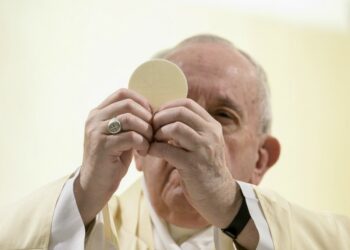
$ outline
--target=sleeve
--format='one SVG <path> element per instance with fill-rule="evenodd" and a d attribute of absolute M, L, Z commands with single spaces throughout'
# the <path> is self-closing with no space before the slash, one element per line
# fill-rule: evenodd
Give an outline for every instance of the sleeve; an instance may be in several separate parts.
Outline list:
<path fill-rule="evenodd" d="M 82 250 L 86 249 L 88 250 L 103 249 L 113 250 L 117 249 L 117 245 L 109 234 L 109 230 L 105 230 L 105 221 L 109 214 L 108 210 L 108 206 L 98 213 L 92 226 L 91 226 L 86 233 L 84 224 L 82 219 L 75 199 L 73 185 L 80 171 L 76 171 L 75 175 L 66 182 L 63 188 L 55 208 L 51 230 L 49 247 L 48 250 Z"/>
<path fill-rule="evenodd" d="M 249 212 L 255 224 L 259 234 L 259 241 L 257 249 L 281 249 L 285 250 L 304 249 L 335 249 L 350 250 L 350 218 L 345 216 L 338 215 L 328 212 L 318 212 L 312 211 L 290 202 L 285 199 L 276 193 L 244 182 L 238 182 L 248 206 Z M 216 234 L 216 238 L 219 243 L 225 247 L 217 248 L 221 250 L 232 249 L 237 249 L 232 246 L 232 240 L 218 229 Z"/>
<path fill-rule="evenodd" d="M 246 201 L 250 215 L 256 227 L 259 234 L 259 242 L 256 250 L 267 250 L 274 249 L 272 238 L 268 224 L 264 215 L 259 201 L 254 191 L 254 186 L 250 184 L 243 182 L 237 181 L 242 191 L 244 197 Z"/>
<path fill-rule="evenodd" d="M 55 207 L 53 219 L 50 236 L 49 250 L 66 250 L 75 249 L 77 250 L 84 249 L 85 233 L 85 227 L 81 218 L 75 199 L 73 189 L 73 183 L 79 172 L 78 170 L 73 178 L 71 178 L 66 182 Z"/>
<path fill-rule="evenodd" d="M 62 192 L 63 187 L 69 177 L 70 176 L 65 176 L 55 181 L 48 184 L 33 192 L 32 192 L 21 199 L 15 202 L 1 206 L 0 211 L 0 249 L 47 249 L 49 244 L 51 229 L 55 208 L 59 197 Z"/>
<path fill-rule="evenodd" d="M 245 200 L 247 204 L 250 215 L 255 224 L 256 227 L 259 234 L 259 240 L 256 250 L 270 250 L 275 249 L 268 224 L 261 208 L 260 202 L 255 194 L 254 189 L 254 185 L 238 181 L 237 182 L 241 189 Z M 214 233 L 214 237 L 215 241 L 216 249 L 221 250 L 233 249 L 237 249 L 232 240 L 232 239 L 221 232 L 221 229 L 215 227 Z"/>
<path fill-rule="evenodd" d="M 288 250 L 297 249 L 341 249 L 343 250 L 350 249 L 350 217 L 337 215 L 329 212 L 317 212 L 306 209 L 300 206 L 287 201 L 282 197 L 275 193 L 259 187 L 254 187 L 255 192 L 259 200 L 263 212 L 270 229 L 275 248 Z"/>

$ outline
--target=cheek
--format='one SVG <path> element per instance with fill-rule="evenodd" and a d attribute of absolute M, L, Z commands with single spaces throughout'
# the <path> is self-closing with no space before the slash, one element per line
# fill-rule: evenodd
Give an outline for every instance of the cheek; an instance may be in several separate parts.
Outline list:
<path fill-rule="evenodd" d="M 248 182 L 249 181 L 255 167 L 257 160 L 257 152 L 254 141 L 255 140 L 251 140 L 251 137 L 225 136 L 226 148 L 226 162 L 229 169 L 231 173 L 234 178 L 239 180 Z"/>

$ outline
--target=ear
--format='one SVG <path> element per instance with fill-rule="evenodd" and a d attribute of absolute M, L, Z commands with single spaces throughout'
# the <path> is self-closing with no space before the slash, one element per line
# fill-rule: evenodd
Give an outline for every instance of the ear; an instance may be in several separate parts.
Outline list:
<path fill-rule="evenodd" d="M 279 158 L 281 148 L 280 145 L 279 141 L 275 138 L 269 135 L 267 135 L 267 136 L 263 138 L 261 145 L 258 152 L 258 159 L 251 179 L 251 183 L 257 185 L 260 183 L 263 177 L 267 171 L 268 170 L 276 163 Z"/>

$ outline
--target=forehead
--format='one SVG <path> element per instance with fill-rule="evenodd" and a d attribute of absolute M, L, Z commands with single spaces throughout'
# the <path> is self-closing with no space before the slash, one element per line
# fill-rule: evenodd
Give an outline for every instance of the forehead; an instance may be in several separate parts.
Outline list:
<path fill-rule="evenodd" d="M 251 62 L 246 59 L 238 50 L 225 44 L 215 43 L 192 43 L 180 46 L 167 56 L 167 59 L 177 64 L 184 72 L 188 80 L 189 88 L 189 97 L 201 102 L 208 104 L 208 102 L 214 105 L 218 103 L 233 102 L 246 113 L 250 113 L 254 111 L 257 97 L 257 78 L 255 69 Z"/>

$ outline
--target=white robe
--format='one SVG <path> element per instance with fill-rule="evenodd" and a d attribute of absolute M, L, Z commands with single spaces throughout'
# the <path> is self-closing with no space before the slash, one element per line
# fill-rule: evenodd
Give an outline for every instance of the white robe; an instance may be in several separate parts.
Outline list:
<path fill-rule="evenodd" d="M 84 231 L 84 225 L 81 221 L 79 212 L 75 200 L 73 192 L 73 183 L 77 175 L 67 182 L 58 201 L 55 211 L 52 230 L 49 250 L 83 249 L 85 236 Z M 156 214 L 149 200 L 146 186 L 142 179 L 142 189 L 145 194 L 145 198 L 150 218 L 152 223 L 154 246 L 156 250 L 193 250 L 197 249 L 210 250 L 215 249 L 220 250 L 224 250 L 220 245 L 219 238 L 213 236 L 219 234 L 214 232 L 220 230 L 213 227 L 207 229 L 190 237 L 180 244 L 177 244 L 170 233 L 165 222 Z M 260 241 L 257 249 L 262 250 L 266 250 L 273 249 L 273 245 L 270 233 L 265 219 L 262 213 L 253 190 L 253 186 L 243 182 L 239 182 L 247 201 L 247 204 L 253 219 L 258 221 L 257 225 L 258 229 Z M 110 243 L 103 241 L 103 226 L 98 229 L 94 230 L 94 235 L 89 235 L 90 241 L 94 242 L 94 249 L 101 249 Z M 103 224 L 103 216 L 98 216 L 101 224 Z M 92 240 L 91 237 L 98 237 L 97 240 Z M 109 247 L 113 250 L 113 244 Z M 235 248 L 233 241 L 232 244 L 233 248 Z"/>
<path fill-rule="evenodd" d="M 252 217 L 259 230 L 261 221 L 265 222 L 268 229 L 271 234 L 274 249 L 292 250 L 297 249 L 305 250 L 314 249 L 338 249 L 343 250 L 350 249 L 350 219 L 344 216 L 340 216 L 328 213 L 319 213 L 310 211 L 290 203 L 274 193 L 251 185 L 251 192 L 246 192 L 240 183 Z M 84 249 L 83 239 L 87 249 L 117 249 L 138 250 L 155 249 L 155 243 L 153 225 L 146 199 L 140 182 L 137 182 L 119 197 L 113 197 L 97 217 L 96 222 L 90 233 L 86 236 L 81 226 L 73 226 L 82 222 L 80 216 L 67 220 L 72 224 L 69 228 L 73 228 L 76 233 L 66 233 L 68 239 L 79 238 L 78 246 L 72 245 L 75 250 Z M 14 249 L 29 250 L 47 250 L 54 239 L 52 234 L 57 229 L 51 226 L 56 217 L 60 218 L 57 200 L 65 196 L 60 195 L 68 177 L 65 177 L 44 187 L 21 201 L 0 209 L 0 250 Z M 214 229 L 214 241 L 216 249 L 235 249 L 232 240 L 218 229 Z M 256 214 L 262 213 L 264 219 L 259 221 L 250 208 L 254 202 L 261 208 Z M 72 207 L 69 211 L 77 211 L 75 201 L 72 197 L 67 199 L 68 203 L 62 203 Z M 104 245 L 100 248 L 102 241 Z M 69 180 L 65 188 L 69 185 Z M 66 216 L 62 214 L 61 218 Z"/>

